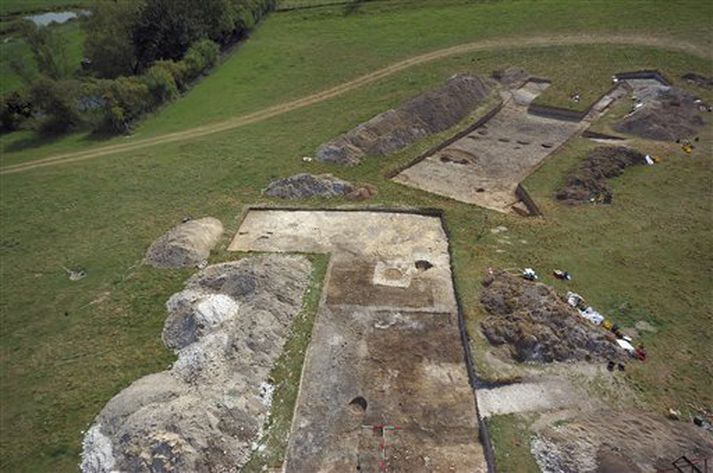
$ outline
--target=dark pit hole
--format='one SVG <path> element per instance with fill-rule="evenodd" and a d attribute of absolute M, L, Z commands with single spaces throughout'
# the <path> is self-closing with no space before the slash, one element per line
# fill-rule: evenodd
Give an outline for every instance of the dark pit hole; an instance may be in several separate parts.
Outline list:
<path fill-rule="evenodd" d="M 364 412 L 366 411 L 368 405 L 366 399 L 361 396 L 356 396 L 349 404 L 352 408 L 357 408 Z"/>
<path fill-rule="evenodd" d="M 548 149 L 553 147 L 553 145 L 549 143 L 543 143 L 541 145 L 543 148 L 547 148 Z"/>
<path fill-rule="evenodd" d="M 444 163 L 452 163 L 459 164 L 463 165 L 468 164 L 468 161 L 464 159 L 459 159 L 446 155 L 440 157 L 440 161 Z"/>
<path fill-rule="evenodd" d="M 476 192 L 480 193 L 485 192 L 485 189 L 483 188 L 479 188 L 475 190 L 477 191 Z"/>
<path fill-rule="evenodd" d="M 511 140 L 507 138 L 499 138 L 498 141 L 501 142 L 505 143 L 509 143 Z"/>
<path fill-rule="evenodd" d="M 425 271 L 433 267 L 433 264 L 426 260 L 419 260 L 415 262 L 415 266 L 418 270 L 423 271 Z"/>

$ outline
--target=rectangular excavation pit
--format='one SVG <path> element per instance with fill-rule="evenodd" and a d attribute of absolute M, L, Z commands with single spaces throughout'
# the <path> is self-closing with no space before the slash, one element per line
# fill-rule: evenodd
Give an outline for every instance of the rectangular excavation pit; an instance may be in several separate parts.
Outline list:
<path fill-rule="evenodd" d="M 466 135 L 431 154 L 400 173 L 394 178 L 396 182 L 464 202 L 507 213 L 520 200 L 516 194 L 517 185 L 534 170 L 544 159 L 575 134 L 584 129 L 584 124 L 539 116 L 528 113 L 528 106 L 549 84 L 538 81 L 528 81 L 520 88 L 506 93 L 504 106 L 489 120 Z"/>
<path fill-rule="evenodd" d="M 459 325 L 459 313 L 452 282 L 447 237 L 438 217 L 404 213 L 319 211 L 257 210 L 248 213 L 229 249 L 234 251 L 307 252 L 331 253 L 330 263 L 311 341 L 307 351 L 284 467 L 285 472 L 427 472 L 486 472 L 487 466 L 478 435 L 479 428 L 474 391 L 471 387 Z"/>

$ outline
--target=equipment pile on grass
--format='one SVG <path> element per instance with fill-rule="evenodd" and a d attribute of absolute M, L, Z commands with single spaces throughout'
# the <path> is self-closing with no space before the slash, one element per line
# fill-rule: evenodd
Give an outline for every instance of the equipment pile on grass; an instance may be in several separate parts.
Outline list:
<path fill-rule="evenodd" d="M 608 146 L 596 148 L 589 152 L 586 159 L 581 166 L 567 177 L 563 188 L 556 193 L 557 200 L 572 205 L 589 202 L 610 204 L 612 200 L 612 192 L 606 184 L 606 180 L 620 175 L 628 166 L 646 164 L 645 155 L 635 150 L 624 147 L 613 147 Z"/>
<path fill-rule="evenodd" d="M 680 89 L 670 87 L 657 90 L 655 95 L 640 103 L 640 107 L 635 107 L 633 111 L 613 127 L 616 131 L 648 139 L 664 141 L 672 141 L 693 137 L 705 123 L 699 112 L 708 109 L 705 105 L 690 94 Z"/>
<path fill-rule="evenodd" d="M 189 220 L 176 226 L 153 242 L 145 256 L 145 263 L 158 268 L 174 268 L 195 266 L 205 261 L 218 242 L 223 232 L 223 224 L 212 216 L 195 220 Z"/>
<path fill-rule="evenodd" d="M 317 159 L 324 162 L 346 165 L 357 165 L 364 156 L 384 156 L 395 152 L 431 134 L 443 131 L 455 125 L 480 105 L 487 96 L 491 88 L 491 80 L 468 75 L 456 75 L 448 80 L 445 85 L 438 89 L 426 92 L 402 104 L 375 117 L 320 147 L 317 152 Z"/>
<path fill-rule="evenodd" d="M 235 471 L 245 464 L 258 441 L 271 409 L 273 387 L 269 376 L 289 334 L 292 321 L 300 311 L 311 272 L 311 263 L 302 256 L 260 256 L 208 267 L 189 279 L 184 290 L 172 296 L 167 303 L 169 315 L 165 323 L 163 338 L 165 344 L 176 351 L 177 360 L 169 370 L 143 377 L 115 396 L 104 408 L 84 438 L 81 469 L 85 473 L 117 471 L 178 473 L 183 472 Z"/>
<path fill-rule="evenodd" d="M 560 299 L 552 288 L 543 284 L 529 281 L 502 271 L 494 271 L 487 275 L 482 282 L 483 287 L 481 303 L 489 315 L 481 323 L 483 333 L 492 344 L 502 348 L 505 355 L 519 362 L 530 362 L 617 360 L 627 359 L 627 354 L 616 345 L 614 335 L 601 329 L 581 317 L 576 310 Z"/>

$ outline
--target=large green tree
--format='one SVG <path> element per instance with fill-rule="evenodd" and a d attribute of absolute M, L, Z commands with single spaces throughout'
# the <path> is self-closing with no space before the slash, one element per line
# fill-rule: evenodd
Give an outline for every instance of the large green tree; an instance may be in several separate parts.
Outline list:
<path fill-rule="evenodd" d="M 92 62 L 94 71 L 100 76 L 109 78 L 121 75 L 142 73 L 158 60 L 180 60 L 191 45 L 202 39 L 208 39 L 216 43 L 224 45 L 243 37 L 267 11 L 274 7 L 276 0 L 117 0 L 113 2 L 100 0 L 94 6 L 93 13 L 86 22 L 87 39 L 85 46 L 86 55 Z"/>
<path fill-rule="evenodd" d="M 85 22 L 86 39 L 84 52 L 86 57 L 90 60 L 92 69 L 99 76 L 105 78 L 113 78 L 123 75 L 134 74 L 138 67 L 132 39 L 142 5 L 142 0 L 117 0 L 113 1 L 97 0 L 92 9 L 92 13 Z"/>
<path fill-rule="evenodd" d="M 161 59 L 176 60 L 182 58 L 192 43 L 200 39 L 209 39 L 222 43 L 232 34 L 235 28 L 236 13 L 232 0 L 203 0 L 198 3 L 192 0 L 145 0 L 134 29 L 132 38 L 135 52 L 140 70 Z"/>
<path fill-rule="evenodd" d="M 34 79 L 37 73 L 55 80 L 67 78 L 74 72 L 74 65 L 70 63 L 67 53 L 67 42 L 65 38 L 57 34 L 51 27 L 37 26 L 31 22 L 24 22 L 22 27 L 21 32 L 32 53 L 32 57 L 36 65 L 35 71 L 20 57 L 11 59 L 10 63 L 16 74 L 23 78 L 28 83 Z"/>

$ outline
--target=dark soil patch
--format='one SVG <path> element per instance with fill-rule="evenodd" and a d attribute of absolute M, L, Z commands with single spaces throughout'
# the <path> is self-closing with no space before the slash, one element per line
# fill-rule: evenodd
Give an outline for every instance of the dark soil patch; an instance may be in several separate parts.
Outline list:
<path fill-rule="evenodd" d="M 630 459 L 613 449 L 604 447 L 599 449 L 597 457 L 597 468 L 596 473 L 620 473 L 624 472 L 631 473 L 640 473 L 643 471 Z"/>
<path fill-rule="evenodd" d="M 692 84 L 706 89 L 713 89 L 713 77 L 704 76 L 700 74 L 694 73 L 686 73 L 681 76 L 681 78 Z"/>
<path fill-rule="evenodd" d="M 618 136 L 613 135 L 589 130 L 585 130 L 582 134 L 582 137 L 592 139 L 615 140 L 619 141 L 623 141 L 625 138 Z"/>
<path fill-rule="evenodd" d="M 695 135 L 705 123 L 700 113 L 706 109 L 705 105 L 701 103 L 692 95 L 680 89 L 673 88 L 658 91 L 654 99 L 648 101 L 640 108 L 614 125 L 614 129 L 619 132 L 654 140 L 667 141 L 689 138 Z"/>
<path fill-rule="evenodd" d="M 619 176 L 628 166 L 645 164 L 645 155 L 635 150 L 624 147 L 605 146 L 597 148 L 591 151 L 582 165 L 567 177 L 563 188 L 556 193 L 557 200 L 572 205 L 592 201 L 609 204 L 612 200 L 612 192 L 606 183 L 607 179 Z"/>
<path fill-rule="evenodd" d="M 421 271 L 425 271 L 433 267 L 433 264 L 426 260 L 419 260 L 415 262 L 415 267 Z"/>
<path fill-rule="evenodd" d="M 424 281 L 414 279 L 409 287 L 397 287 L 373 285 L 372 280 L 376 264 L 363 262 L 346 264 L 335 264 L 330 274 L 330 283 L 327 289 L 327 305 L 348 305 L 367 306 L 371 305 L 384 306 L 415 307 L 431 307 L 434 301 L 431 287 Z"/>
<path fill-rule="evenodd" d="M 543 284 L 530 282 L 504 272 L 500 271 L 484 277 L 481 303 L 489 315 L 481 323 L 483 332 L 491 344 L 505 348 L 506 353 L 513 359 L 520 362 L 546 362 L 576 360 L 594 361 L 598 360 L 625 359 L 626 355 L 615 343 L 614 335 L 590 323 L 559 297 L 552 288 Z"/>
<path fill-rule="evenodd" d="M 446 155 L 444 155 L 440 157 L 440 161 L 446 163 L 452 163 L 464 165 L 470 164 L 468 160 L 463 158 L 456 158 Z"/>
<path fill-rule="evenodd" d="M 507 68 L 499 70 L 493 72 L 492 77 L 508 89 L 514 89 L 519 87 L 525 83 L 531 76 L 525 69 L 512 66 Z"/>

